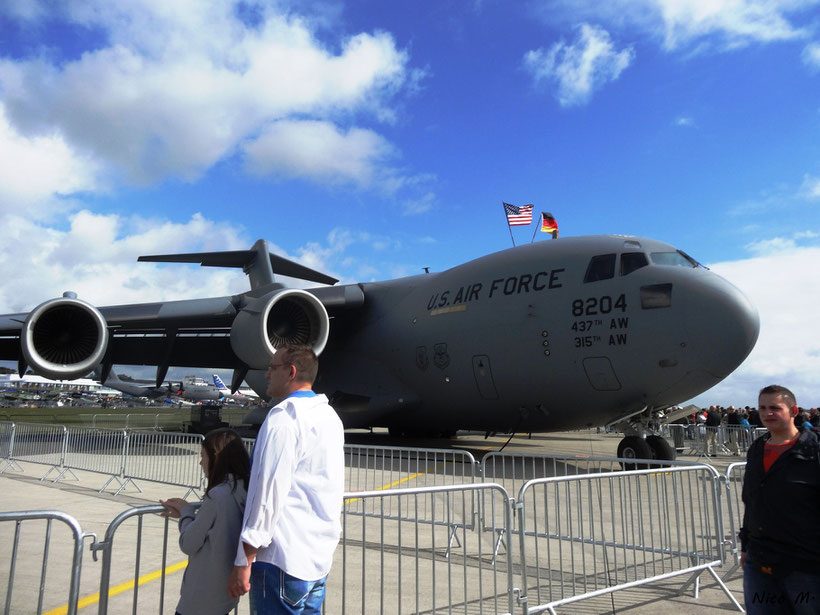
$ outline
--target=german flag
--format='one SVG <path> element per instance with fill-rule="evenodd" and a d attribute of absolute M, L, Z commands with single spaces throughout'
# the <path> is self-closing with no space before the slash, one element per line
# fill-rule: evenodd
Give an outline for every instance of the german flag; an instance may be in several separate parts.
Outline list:
<path fill-rule="evenodd" d="M 556 221 L 552 214 L 547 212 L 542 212 L 541 216 L 542 220 L 541 231 L 546 232 L 552 233 L 554 239 L 558 237 L 558 226 Z"/>

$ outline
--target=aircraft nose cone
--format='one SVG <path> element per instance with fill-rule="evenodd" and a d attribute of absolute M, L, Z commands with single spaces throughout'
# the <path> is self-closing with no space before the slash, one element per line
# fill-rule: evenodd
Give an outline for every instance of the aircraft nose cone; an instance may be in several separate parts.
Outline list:
<path fill-rule="evenodd" d="M 702 369 L 719 379 L 725 378 L 744 361 L 755 345 L 759 332 L 759 318 L 757 310 L 739 289 L 718 275 L 709 272 L 692 291 L 688 298 L 686 326 L 690 341 L 699 352 Z"/>

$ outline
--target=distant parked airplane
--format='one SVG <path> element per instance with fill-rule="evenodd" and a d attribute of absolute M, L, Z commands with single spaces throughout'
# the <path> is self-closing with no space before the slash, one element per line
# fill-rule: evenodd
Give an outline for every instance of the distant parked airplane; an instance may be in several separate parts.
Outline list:
<path fill-rule="evenodd" d="M 243 402 L 258 400 L 259 396 L 253 389 L 245 387 L 238 389 L 235 394 L 232 394 L 230 390 L 221 379 L 218 374 L 213 374 L 213 381 L 215 386 L 225 399 Z"/>
<path fill-rule="evenodd" d="M 173 382 L 167 382 L 160 386 L 156 386 L 149 382 L 139 383 L 141 382 L 130 383 L 122 381 L 113 371 L 109 371 L 109 377 L 104 381 L 104 386 L 138 397 L 146 397 L 150 399 L 168 398 L 175 399 L 180 399 L 191 402 L 218 400 L 223 396 L 215 386 L 209 384 L 204 381 L 196 382 L 192 380 Z"/>

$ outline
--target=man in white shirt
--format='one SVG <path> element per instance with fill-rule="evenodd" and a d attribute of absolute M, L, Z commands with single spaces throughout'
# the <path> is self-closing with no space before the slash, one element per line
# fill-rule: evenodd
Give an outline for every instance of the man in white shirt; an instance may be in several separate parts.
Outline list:
<path fill-rule="evenodd" d="M 344 436 L 342 423 L 324 395 L 317 395 L 312 390 L 318 367 L 317 357 L 308 346 L 284 346 L 277 349 L 266 375 L 268 396 L 283 399 L 271 409 L 259 432 L 254 448 L 247 500 L 234 569 L 229 581 L 228 592 L 232 598 L 250 592 L 252 615 L 320 613 L 325 591 L 325 582 L 341 532 L 340 518 L 344 486 Z"/>

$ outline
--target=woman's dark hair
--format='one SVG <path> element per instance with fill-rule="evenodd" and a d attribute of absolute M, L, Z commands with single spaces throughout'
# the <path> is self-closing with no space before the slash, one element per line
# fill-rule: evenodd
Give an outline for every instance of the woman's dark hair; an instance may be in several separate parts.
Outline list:
<path fill-rule="evenodd" d="M 228 428 L 220 428 L 210 431 L 204 438 L 202 445 L 208 460 L 208 469 L 206 495 L 214 487 L 224 482 L 229 474 L 234 475 L 236 482 L 243 481 L 244 487 L 248 488 L 250 473 L 250 459 L 242 440 L 238 433 Z"/>

